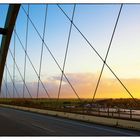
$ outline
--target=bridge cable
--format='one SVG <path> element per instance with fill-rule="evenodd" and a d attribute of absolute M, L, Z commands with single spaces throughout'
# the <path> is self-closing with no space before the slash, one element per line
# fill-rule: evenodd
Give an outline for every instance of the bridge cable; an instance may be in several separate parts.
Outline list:
<path fill-rule="evenodd" d="M 4 84 L 7 91 L 7 93 L 11 99 L 11 96 L 8 88 L 7 83 L 5 79 L 3 79 Z"/>
<path fill-rule="evenodd" d="M 13 97 L 14 99 L 15 91 L 14 87 L 15 85 L 15 54 L 16 40 L 16 36 L 14 32 L 14 42 L 13 55 L 14 56 L 13 61 Z M 16 31 L 16 24 L 14 28 Z"/>
<path fill-rule="evenodd" d="M 93 103 L 94 100 L 99 86 L 100 82 L 102 76 L 106 61 L 107 61 L 107 58 L 111 47 L 114 36 L 118 23 L 121 13 L 123 5 L 124 4 L 121 4 L 117 18 L 115 23 L 113 31 L 111 37 L 108 47 L 105 58 L 103 62 L 103 63 L 100 73 L 96 86 L 96 88 L 95 88 L 92 100 L 91 104 L 92 103 Z"/>
<path fill-rule="evenodd" d="M 7 64 L 5 64 L 6 69 L 12 82 L 13 83 L 13 80 L 9 70 L 7 66 Z M 14 88 L 18 97 L 20 97 L 19 93 L 15 86 L 15 84 L 12 85 L 14 85 Z"/>
<path fill-rule="evenodd" d="M 6 81 L 5 85 L 6 89 L 6 97 L 7 95 L 7 69 L 5 72 L 5 77 Z M 4 81 L 4 78 L 3 79 Z"/>
<path fill-rule="evenodd" d="M 2 97 L 2 93 L 3 93 L 3 96 L 4 96 L 4 93 L 6 94 L 6 96 L 5 97 L 7 98 L 7 93 L 8 91 L 7 91 L 7 73 L 6 73 L 6 69 L 4 74 L 5 74 L 5 79 L 4 79 L 4 77 L 3 77 L 3 82 L 2 83 L 3 83 L 2 85 L 4 84 L 5 88 L 4 90 L 2 89 L 1 93 L 0 93 L 0 95 Z M 4 92 L 2 92 L 6 90 L 6 93 Z M 6 79 L 6 80 L 5 80 Z M 3 87 L 3 86 L 2 87 Z"/>
<path fill-rule="evenodd" d="M 72 16 L 71 22 L 72 21 L 70 24 L 69 32 L 67 42 L 65 53 L 63 64 L 62 72 L 59 86 L 58 94 L 57 101 L 59 99 L 61 90 L 62 82 L 65 69 L 66 61 L 69 47 L 69 44 L 71 36 L 72 27 L 72 23 L 74 19 L 75 10 L 76 6 L 76 4 L 74 4 Z"/>
<path fill-rule="evenodd" d="M 15 60 L 14 59 L 14 57 L 9 47 L 9 51 L 13 59 L 15 63 L 15 65 L 18 71 L 23 82 L 28 92 L 30 97 L 32 98 L 31 94 L 25 82 L 23 77 L 17 64 Z"/>
<path fill-rule="evenodd" d="M 52 57 L 56 64 L 62 73 L 62 68 L 60 66 L 58 62 L 54 56 L 45 42 L 42 38 L 39 32 L 35 26 L 33 22 L 29 16 L 28 16 L 26 11 L 25 10 L 23 6 L 21 6 L 23 10 L 28 17 L 32 25 L 36 31 L 38 35 L 43 42 L 45 46 L 45 47 L 48 51 Z M 63 73 L 64 76 L 67 81 L 75 94 L 76 94 L 77 98 L 81 101 L 80 97 L 79 96 L 71 83 L 67 77 L 65 73 Z"/>
<path fill-rule="evenodd" d="M 18 39 L 21 46 L 23 50 L 26 54 L 26 56 L 30 63 L 33 69 L 41 83 L 45 91 L 48 96 L 49 99 L 50 97 L 50 96 L 42 81 L 43 80 L 39 79 L 39 76 L 30 58 L 23 45 L 20 38 L 15 30 L 13 31 L 16 33 L 17 39 Z"/>
<path fill-rule="evenodd" d="M 44 44 L 44 42 L 43 44 L 45 36 L 46 24 L 48 12 L 48 4 L 46 4 L 45 13 L 44 25 L 43 30 L 43 38 L 42 36 L 43 39 L 41 48 L 40 61 L 39 67 L 38 80 L 37 93 L 37 97 L 36 97 L 37 99 L 39 95 L 39 91 L 40 79 L 41 74 L 42 62 L 43 56 Z M 27 16 L 28 20 L 29 20 L 29 19 Z"/>
<path fill-rule="evenodd" d="M 27 17 L 26 30 L 26 34 L 25 47 L 26 52 L 27 52 L 28 42 L 28 31 L 29 21 Z M 26 54 L 25 52 L 24 63 L 24 74 L 23 78 L 26 83 Z M 24 96 L 25 92 L 25 85 L 23 83 L 23 99 L 25 95 Z M 29 5 L 28 3 L 28 8 L 27 13 L 29 16 Z"/>
<path fill-rule="evenodd" d="M 72 23 L 75 28 L 81 35 L 89 45 L 92 49 L 103 62 L 104 62 L 104 60 L 98 52 L 93 46 L 90 42 L 80 30 L 74 23 L 73 21 Z M 115 73 L 107 63 L 105 62 L 106 67 L 111 71 L 111 72 L 120 83 L 126 91 L 136 103 L 137 103 L 137 102 L 133 96 L 127 88 Z M 63 14 L 64 12 L 64 14 L 71 23 L 71 20 L 64 10 L 63 10 L 59 4 L 57 4 L 57 5 L 62 12 Z"/>
<path fill-rule="evenodd" d="M 1 89 L 0 97 L 3 98 L 4 98 L 4 92 L 2 88 Z"/>

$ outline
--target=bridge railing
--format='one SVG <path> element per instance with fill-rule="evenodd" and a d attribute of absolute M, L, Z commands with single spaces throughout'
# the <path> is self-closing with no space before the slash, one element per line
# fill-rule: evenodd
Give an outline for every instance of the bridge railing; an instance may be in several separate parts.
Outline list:
<path fill-rule="evenodd" d="M 33 99 L 13 99 L 13 100 L 9 98 L 10 99 L 1 99 L 0 104 L 4 104 L 20 106 L 28 107 L 33 108 L 43 109 L 47 110 L 51 110 L 65 112 L 80 114 L 91 115 L 96 116 L 107 117 L 114 118 L 118 118 L 132 120 L 140 120 L 140 110 L 138 109 L 125 109 L 121 108 L 105 107 L 85 107 L 85 105 L 81 105 L 78 101 L 76 103 L 76 101 L 72 103 L 74 105 L 71 105 L 63 104 L 67 101 L 61 101 L 61 103 L 56 101 L 55 99 L 51 101 L 43 99 L 39 100 Z"/>
<path fill-rule="evenodd" d="M 112 108 L 106 108 L 106 110 L 104 110 L 101 108 L 86 109 L 82 108 L 84 109 L 80 108 L 79 109 L 77 108 L 78 109 L 70 108 L 65 109 L 67 108 L 63 109 L 63 111 L 78 113 L 90 115 L 102 116 L 106 117 L 117 118 L 136 120 L 140 120 L 140 110 L 124 109 L 122 110 L 124 111 L 113 111 Z"/>

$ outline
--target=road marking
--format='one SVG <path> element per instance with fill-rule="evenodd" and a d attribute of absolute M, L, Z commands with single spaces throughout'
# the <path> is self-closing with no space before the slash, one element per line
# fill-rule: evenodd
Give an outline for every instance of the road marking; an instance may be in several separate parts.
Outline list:
<path fill-rule="evenodd" d="M 31 123 L 32 126 L 42 129 L 48 131 L 52 133 L 56 132 L 52 130 L 43 126 L 39 126 L 41 125 L 36 123 L 35 125 L 35 123 Z"/>

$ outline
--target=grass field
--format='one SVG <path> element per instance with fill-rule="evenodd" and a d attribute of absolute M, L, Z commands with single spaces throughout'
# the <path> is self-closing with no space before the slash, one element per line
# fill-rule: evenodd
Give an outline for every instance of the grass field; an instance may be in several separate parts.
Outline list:
<path fill-rule="evenodd" d="M 41 108 L 74 108 L 88 108 L 88 104 L 89 106 L 91 103 L 91 99 L 81 99 L 81 101 L 77 99 L 58 99 L 60 100 L 55 99 L 51 99 L 41 98 L 36 99 L 22 98 L 24 99 L 18 98 L 0 98 L 0 103 L 3 104 L 7 104 L 16 105 L 32 107 Z M 134 102 L 133 99 L 95 99 L 93 103 L 92 102 L 92 107 L 113 107 L 131 109 L 140 109 L 140 99 L 136 99 L 137 101 L 138 102 Z"/>

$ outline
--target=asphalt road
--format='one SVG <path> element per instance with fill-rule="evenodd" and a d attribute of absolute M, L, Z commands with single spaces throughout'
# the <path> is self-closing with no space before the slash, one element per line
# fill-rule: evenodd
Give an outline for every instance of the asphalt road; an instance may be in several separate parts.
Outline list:
<path fill-rule="evenodd" d="M 83 122 L 70 120 L 62 118 L 55 117 L 43 115 L 35 113 L 28 112 L 12 109 L 0 107 L 0 136 L 140 136 L 140 131 L 136 131 L 126 130 L 123 129 L 100 125 L 87 123 Z"/>

